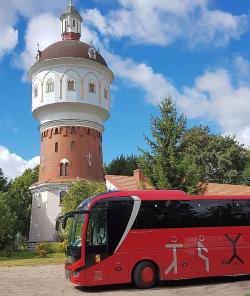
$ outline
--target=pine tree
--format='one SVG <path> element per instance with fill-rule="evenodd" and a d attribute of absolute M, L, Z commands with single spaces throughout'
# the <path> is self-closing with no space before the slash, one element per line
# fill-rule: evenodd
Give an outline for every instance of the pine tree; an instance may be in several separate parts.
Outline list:
<path fill-rule="evenodd" d="M 178 116 L 175 104 L 173 102 L 171 97 L 165 97 L 159 105 L 160 116 L 152 117 L 151 122 L 151 138 L 145 136 L 145 139 L 149 147 L 149 152 L 141 149 L 142 155 L 139 160 L 139 164 L 145 175 L 149 177 L 154 186 L 158 189 L 181 189 L 191 194 L 199 193 L 200 189 L 198 185 L 200 180 L 200 170 L 195 161 L 195 157 L 192 155 L 183 153 L 181 146 L 181 141 L 186 131 L 186 118 L 182 115 Z"/>

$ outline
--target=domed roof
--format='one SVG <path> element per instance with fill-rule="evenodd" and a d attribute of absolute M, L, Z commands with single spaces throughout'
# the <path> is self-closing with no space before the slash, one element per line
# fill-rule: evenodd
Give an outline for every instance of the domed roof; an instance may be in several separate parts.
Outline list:
<path fill-rule="evenodd" d="M 49 59 L 66 57 L 79 58 L 87 59 L 95 61 L 107 67 L 107 63 L 98 51 L 95 52 L 96 58 L 96 59 L 90 57 L 89 52 L 89 51 L 92 47 L 89 45 L 83 42 L 76 40 L 65 40 L 54 43 L 41 52 L 40 55 L 39 62 L 44 61 Z"/>

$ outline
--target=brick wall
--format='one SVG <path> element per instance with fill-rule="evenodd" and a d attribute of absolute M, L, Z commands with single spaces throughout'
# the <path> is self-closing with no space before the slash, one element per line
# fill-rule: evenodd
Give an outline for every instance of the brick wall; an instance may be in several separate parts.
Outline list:
<path fill-rule="evenodd" d="M 41 155 L 39 178 L 40 182 L 46 181 L 53 178 L 59 179 L 75 178 L 79 177 L 82 178 L 95 181 L 104 181 L 104 174 L 102 164 L 103 164 L 102 151 L 102 134 L 98 131 L 92 128 L 78 127 L 71 126 L 73 127 L 59 127 L 46 130 L 41 133 Z M 68 176 L 60 176 L 60 164 L 62 160 L 68 160 L 69 164 Z M 58 149 L 55 149 L 57 145 Z"/>

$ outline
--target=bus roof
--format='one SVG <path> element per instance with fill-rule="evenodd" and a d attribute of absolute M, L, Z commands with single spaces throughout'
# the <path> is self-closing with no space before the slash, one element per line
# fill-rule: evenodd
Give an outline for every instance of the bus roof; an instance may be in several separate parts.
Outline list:
<path fill-rule="evenodd" d="M 112 191 L 103 193 L 92 198 L 90 205 L 90 207 L 94 205 L 98 201 L 109 198 L 115 198 L 119 199 L 120 198 L 136 196 L 143 200 L 217 200 L 222 199 L 227 200 L 227 199 L 231 200 L 248 199 L 250 200 L 250 195 L 208 195 L 187 195 L 184 191 L 178 190 L 134 190 L 130 191 Z"/>

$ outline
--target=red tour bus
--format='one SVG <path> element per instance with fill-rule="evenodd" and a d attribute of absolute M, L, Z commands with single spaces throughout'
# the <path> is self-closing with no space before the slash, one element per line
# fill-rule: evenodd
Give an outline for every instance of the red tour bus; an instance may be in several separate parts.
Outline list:
<path fill-rule="evenodd" d="M 152 288 L 158 280 L 171 280 L 217 276 L 250 274 L 250 196 L 189 196 L 181 191 L 123 191 L 109 192 L 92 197 L 82 202 L 76 211 L 68 213 L 61 220 L 64 229 L 69 218 L 73 219 L 66 253 L 67 257 L 65 268 L 66 277 L 74 284 L 85 286 L 103 285 L 133 282 L 138 288 Z"/>

